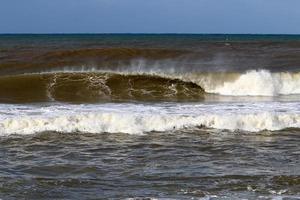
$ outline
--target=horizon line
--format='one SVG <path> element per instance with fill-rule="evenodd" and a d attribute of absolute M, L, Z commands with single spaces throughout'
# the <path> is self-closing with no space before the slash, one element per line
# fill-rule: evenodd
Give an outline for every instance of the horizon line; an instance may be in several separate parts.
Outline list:
<path fill-rule="evenodd" d="M 26 32 L 22 33 L 0 33 L 0 35 L 271 35 L 269 36 L 276 35 L 296 35 L 294 36 L 300 35 L 300 33 L 171 33 L 173 32 L 165 33 L 151 33 L 135 32 L 137 33 L 132 32 L 126 33 L 125 31 L 124 33 L 110 32 L 99 33 L 95 32 L 96 33 L 89 32 L 83 33 L 85 32 L 78 32 L 62 33 L 58 32 L 50 33 L 33 33 Z"/>

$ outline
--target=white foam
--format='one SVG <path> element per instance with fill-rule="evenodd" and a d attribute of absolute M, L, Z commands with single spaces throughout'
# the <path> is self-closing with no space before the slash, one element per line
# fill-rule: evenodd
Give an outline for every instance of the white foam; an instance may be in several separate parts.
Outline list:
<path fill-rule="evenodd" d="M 154 104 L 156 105 L 118 104 L 88 105 L 56 105 L 40 107 L 41 106 L 18 106 L 10 105 L 0 106 L 3 111 L 0 115 L 0 135 L 21 134 L 30 134 L 47 131 L 55 131 L 67 133 L 75 132 L 98 133 L 108 132 L 109 133 L 117 133 L 140 134 L 153 131 L 160 131 L 160 132 L 177 130 L 185 128 L 193 128 L 199 126 L 204 126 L 217 129 L 240 130 L 254 132 L 265 130 L 279 130 L 290 127 L 300 128 L 300 107 L 299 103 L 276 103 L 271 103 L 216 104 Z"/>
<path fill-rule="evenodd" d="M 240 96 L 276 96 L 281 95 L 300 94 L 300 73 L 274 73 L 264 70 L 260 70 L 258 71 L 250 71 L 244 74 L 240 75 L 240 77 L 235 80 L 231 81 L 224 82 L 223 84 L 211 89 L 207 89 L 207 92 L 215 93 L 223 95 Z"/>

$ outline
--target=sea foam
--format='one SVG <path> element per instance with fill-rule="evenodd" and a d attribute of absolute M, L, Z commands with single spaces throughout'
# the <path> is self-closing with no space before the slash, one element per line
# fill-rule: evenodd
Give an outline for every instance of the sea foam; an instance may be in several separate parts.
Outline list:
<path fill-rule="evenodd" d="M 242 104 L 207 104 L 199 104 L 195 105 L 189 104 L 161 104 L 157 105 L 125 104 L 83 105 L 79 106 L 73 105 L 59 105 L 43 107 L 25 106 L 20 107 L 16 106 L 11 106 L 2 113 L 0 119 L 0 135 L 21 134 L 30 134 L 48 131 L 54 131 L 66 133 L 76 132 L 93 133 L 117 133 L 140 134 L 146 133 L 154 131 L 162 132 L 178 130 L 187 128 L 189 129 L 206 127 L 208 128 L 246 131 L 249 132 L 256 132 L 264 130 L 268 130 L 273 131 L 288 128 L 300 128 L 300 116 L 299 105 L 296 103 L 285 103 L 281 104 L 271 103 L 246 103 Z"/>
<path fill-rule="evenodd" d="M 300 94 L 300 73 L 287 73 L 289 72 L 274 73 L 264 70 L 258 71 L 250 71 L 240 75 L 236 80 L 224 82 L 224 83 L 206 92 L 218 93 L 217 94 L 225 95 L 240 96 L 244 95 L 251 96 L 274 96 L 283 95 Z"/>

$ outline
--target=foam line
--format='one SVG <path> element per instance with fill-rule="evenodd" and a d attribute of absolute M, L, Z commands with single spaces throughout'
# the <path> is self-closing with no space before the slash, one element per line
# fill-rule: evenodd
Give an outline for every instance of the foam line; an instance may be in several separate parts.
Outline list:
<path fill-rule="evenodd" d="M 117 133 L 140 134 L 156 131 L 163 132 L 183 129 L 186 128 L 205 127 L 217 129 L 239 130 L 243 131 L 256 132 L 264 130 L 268 130 L 273 131 L 288 128 L 300 128 L 300 114 L 299 110 L 293 110 L 293 106 L 300 106 L 294 103 L 290 103 L 286 105 L 275 104 L 268 106 L 260 104 L 244 104 L 242 110 L 240 105 L 211 105 L 167 105 L 136 105 L 132 104 L 124 105 L 111 104 L 107 105 L 101 105 L 79 106 L 79 108 L 70 105 L 45 107 L 40 108 L 30 107 L 14 107 L 5 114 L 1 114 L 0 121 L 0 135 L 21 134 L 30 134 L 47 131 L 54 131 L 66 133 L 76 132 L 93 133 Z"/>

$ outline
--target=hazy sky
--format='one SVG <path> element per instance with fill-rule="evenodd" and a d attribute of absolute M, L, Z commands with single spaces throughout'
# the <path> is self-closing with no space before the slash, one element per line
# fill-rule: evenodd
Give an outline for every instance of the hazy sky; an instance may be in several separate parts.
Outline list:
<path fill-rule="evenodd" d="M 0 0 L 0 33 L 283 33 L 300 34 L 300 0 Z"/>

